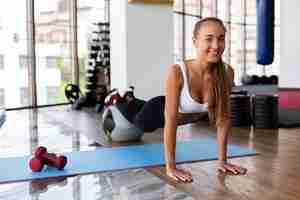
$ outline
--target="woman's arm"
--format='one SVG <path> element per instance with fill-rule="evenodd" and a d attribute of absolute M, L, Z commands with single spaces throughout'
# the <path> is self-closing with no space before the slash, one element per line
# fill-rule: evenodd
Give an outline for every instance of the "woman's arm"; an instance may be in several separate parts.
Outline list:
<path fill-rule="evenodd" d="M 242 174 L 246 173 L 247 169 L 231 164 L 230 165 L 227 161 L 227 153 L 228 135 L 231 129 L 231 120 L 229 116 L 230 115 L 226 115 L 229 117 L 221 119 L 221 116 L 218 116 L 217 131 L 218 154 L 218 156 L 219 165 L 218 169 L 223 172 L 230 171 L 236 174 Z M 230 94 L 232 89 L 234 85 L 234 73 L 233 69 L 230 65 L 229 68 L 227 72 L 230 84 Z M 228 98 L 228 102 L 229 100 L 231 98 Z"/>
<path fill-rule="evenodd" d="M 219 160 L 218 166 L 218 170 L 223 172 L 227 172 L 227 171 L 231 172 L 235 174 L 245 174 L 247 171 L 247 169 L 241 167 L 227 162 L 227 150 L 228 134 L 231 128 L 231 123 L 229 118 L 229 120 L 225 119 L 223 119 L 223 121 L 219 123 L 219 124 L 217 127 L 217 132 L 218 152 L 218 162 Z"/>
<path fill-rule="evenodd" d="M 167 170 L 171 168 L 176 168 L 175 163 L 176 136 L 177 126 L 177 116 L 178 112 L 179 98 L 182 82 L 182 78 L 179 70 L 180 70 L 178 66 L 174 65 L 169 68 L 167 77 L 165 85 L 165 98 L 166 96 L 165 110 L 164 114 L 165 116 L 164 139 L 164 140 L 166 167 Z"/>
<path fill-rule="evenodd" d="M 225 163 L 227 162 L 226 157 L 227 159 L 227 147 L 228 133 L 230 132 L 231 126 L 231 121 L 229 117 L 221 119 L 222 116 L 217 116 L 218 119 L 217 124 L 217 132 L 218 150 L 218 158 L 220 163 Z M 228 64 L 227 77 L 228 77 L 230 86 L 229 87 L 230 92 L 229 93 L 230 95 L 233 85 L 234 87 L 234 72 L 233 68 L 229 65 Z M 228 100 L 229 102 L 229 98 L 228 96 Z"/>
<path fill-rule="evenodd" d="M 231 126 L 230 123 L 230 119 L 223 119 L 217 126 L 217 134 L 218 152 L 218 156 L 219 164 L 222 164 L 227 162 L 227 150 L 228 134 L 230 130 Z"/>
<path fill-rule="evenodd" d="M 166 98 L 165 105 L 165 110 L 164 114 L 165 116 L 164 139 L 164 150 L 166 166 L 166 171 L 168 176 L 178 181 L 188 182 L 192 181 L 192 177 L 190 173 L 184 170 L 176 168 L 175 156 L 176 152 L 176 136 L 178 121 L 178 109 L 180 92 L 182 88 L 183 82 L 183 78 L 180 70 L 178 66 L 174 65 L 169 69 L 165 85 L 165 94 Z"/>

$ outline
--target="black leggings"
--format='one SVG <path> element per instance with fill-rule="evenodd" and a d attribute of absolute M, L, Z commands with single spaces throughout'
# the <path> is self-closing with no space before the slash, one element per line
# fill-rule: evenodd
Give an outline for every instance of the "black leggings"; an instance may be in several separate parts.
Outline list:
<path fill-rule="evenodd" d="M 163 128 L 165 123 L 164 115 L 165 103 L 165 96 L 158 96 L 151 99 L 145 103 L 141 109 L 135 116 L 133 120 L 134 125 L 136 126 L 145 132 L 152 132 L 157 129 L 159 128 Z"/>

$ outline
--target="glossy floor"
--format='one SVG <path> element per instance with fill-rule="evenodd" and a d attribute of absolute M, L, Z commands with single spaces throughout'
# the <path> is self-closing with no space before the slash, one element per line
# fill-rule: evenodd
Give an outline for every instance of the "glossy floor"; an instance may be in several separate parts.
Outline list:
<path fill-rule="evenodd" d="M 169 184 L 152 174 L 143 169 L 133 169 L 107 173 L 109 172 L 64 178 L 54 178 L 23 182 L 4 184 L 0 184 L 0 200 L 5 199 L 23 200 L 26 199 L 51 199 L 78 200 L 82 199 L 87 200 L 97 199 L 112 200 L 136 200 L 143 199 L 147 200 L 154 199 L 185 199 L 189 200 L 194 199 L 187 193 L 182 191 Z M 98 114 L 91 112 L 75 112 L 68 109 L 68 107 L 54 107 L 36 110 L 31 110 L 13 111 L 7 112 L 7 119 L 4 125 L 0 130 L 0 157 L 12 157 L 16 156 L 29 155 L 37 146 L 42 145 L 46 146 L 50 152 L 65 152 L 72 151 L 89 150 L 102 147 L 99 142 L 104 141 L 102 145 L 108 145 L 102 137 L 99 125 L 100 119 Z M 99 143 L 94 143 L 97 139 Z"/>
<path fill-rule="evenodd" d="M 240 177 L 228 174 L 216 174 L 217 161 L 201 162 L 189 164 L 185 164 L 178 166 L 191 171 L 195 181 L 189 184 L 177 183 L 167 178 L 163 167 L 156 167 L 144 169 L 140 169 L 73 177 L 65 179 L 53 179 L 40 181 L 5 184 L 0 185 L 0 199 L 93 199 L 215 199 L 235 199 L 239 200 L 260 199 L 266 200 L 289 199 L 296 200 L 300 199 L 300 188 L 298 184 L 300 180 L 300 129 L 258 130 L 247 128 L 233 128 L 228 142 L 254 149 L 261 154 L 255 156 L 231 159 L 228 161 L 248 168 L 248 174 Z M 4 157 L 30 154 L 37 145 L 46 145 L 50 151 L 60 152 L 65 151 L 74 151 L 99 148 L 103 146 L 130 145 L 126 144 L 108 143 L 103 136 L 101 129 L 101 116 L 91 111 L 71 111 L 68 106 L 42 108 L 37 111 L 27 110 L 7 112 L 7 120 L 0 130 L 0 156 Z M 178 131 L 178 140 L 211 136 L 215 137 L 215 132 L 206 123 L 181 126 Z M 144 135 L 143 140 L 139 143 L 153 143 L 162 142 L 162 129 L 153 133 Z"/>

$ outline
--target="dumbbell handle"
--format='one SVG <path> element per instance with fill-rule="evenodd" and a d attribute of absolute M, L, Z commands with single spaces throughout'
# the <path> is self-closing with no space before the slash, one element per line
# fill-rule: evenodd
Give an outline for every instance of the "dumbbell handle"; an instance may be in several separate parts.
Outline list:
<path fill-rule="evenodd" d="M 67 162 L 67 158 L 65 156 L 61 155 L 57 156 L 56 154 L 52 153 L 46 153 L 41 156 L 43 160 L 44 160 L 47 165 L 54 167 L 60 170 L 62 170 L 65 166 Z"/>

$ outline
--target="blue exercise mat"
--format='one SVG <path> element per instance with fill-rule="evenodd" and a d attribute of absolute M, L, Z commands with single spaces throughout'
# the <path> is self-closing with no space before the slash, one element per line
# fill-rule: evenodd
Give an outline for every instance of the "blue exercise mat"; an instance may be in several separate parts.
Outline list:
<path fill-rule="evenodd" d="M 9 158 L 0 158 L 0 183 L 4 183 L 21 181 L 25 181 L 43 178 L 78 175 L 92 173 L 126 169 L 165 165 L 164 164 L 164 150 L 162 144 L 146 144 L 140 145 L 118 147 L 97 149 L 93 151 L 85 151 L 71 152 L 63 154 L 67 157 L 68 162 L 64 170 L 59 171 L 54 168 L 46 167 L 40 172 L 31 172 L 28 163 L 31 158 L 31 156 Z M 183 141 L 177 142 L 176 153 L 176 163 L 184 163 L 198 161 L 213 160 L 217 159 L 217 145 L 215 139 L 206 138 L 204 139 L 197 139 L 189 141 Z M 253 150 L 233 145 L 228 145 L 228 157 L 234 157 L 254 155 L 257 153 Z"/>

